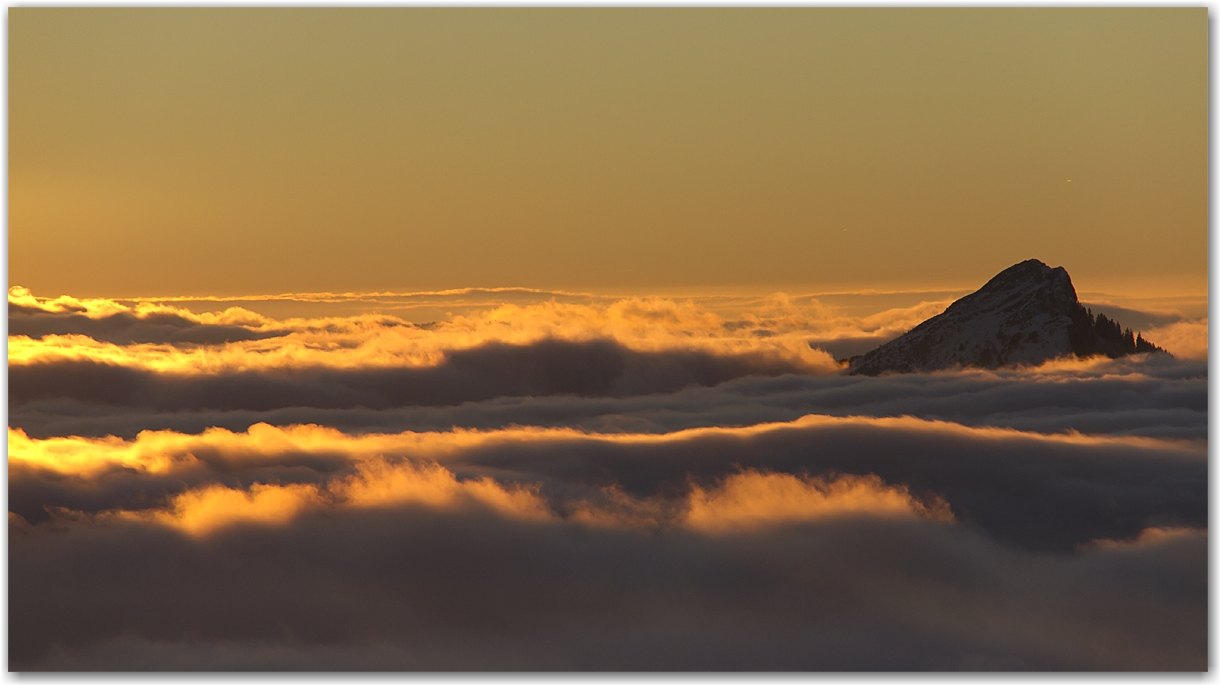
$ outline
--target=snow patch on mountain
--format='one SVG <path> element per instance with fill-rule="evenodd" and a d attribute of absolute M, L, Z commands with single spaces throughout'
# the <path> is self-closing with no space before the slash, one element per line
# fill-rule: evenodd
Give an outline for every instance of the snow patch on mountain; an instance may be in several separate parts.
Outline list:
<path fill-rule="evenodd" d="M 1163 351 L 1126 331 L 1125 337 L 1118 324 L 1102 317 L 1095 317 L 1080 304 L 1068 273 L 1061 267 L 1052 268 L 1038 260 L 1031 259 L 1005 269 L 977 291 L 956 301 L 941 314 L 926 320 L 904 335 L 850 361 L 850 374 L 877 375 L 884 372 L 908 373 L 964 366 L 991 368 L 1010 365 L 1034 365 L 1060 356 L 1102 354 L 1114 357 L 1142 351 Z"/>

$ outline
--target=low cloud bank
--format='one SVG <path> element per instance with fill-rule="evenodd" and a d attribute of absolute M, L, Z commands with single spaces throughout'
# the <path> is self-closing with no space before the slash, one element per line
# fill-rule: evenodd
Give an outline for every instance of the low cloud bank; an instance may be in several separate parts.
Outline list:
<path fill-rule="evenodd" d="M 98 388 L 111 388 L 114 403 L 84 402 L 79 399 L 29 399 L 22 383 L 25 371 L 13 370 L 14 395 L 26 401 L 10 403 L 10 425 L 40 438 L 62 435 L 133 437 L 143 429 L 168 429 L 195 434 L 215 425 L 240 432 L 259 422 L 281 425 L 315 423 L 353 432 L 445 431 L 454 428 L 496 429 L 516 425 L 578 428 L 596 432 L 664 432 L 704 426 L 735 426 L 794 420 L 806 414 L 889 416 L 909 415 L 976 426 L 990 425 L 1044 433 L 1119 434 L 1204 441 L 1207 437 L 1208 398 L 1206 364 L 1154 356 L 1050 365 L 1038 370 L 992 372 L 972 371 L 887 376 L 874 378 L 822 375 L 747 376 L 724 381 L 713 387 L 689 386 L 675 392 L 618 396 L 531 395 L 466 401 L 445 406 L 407 406 L 377 409 L 369 405 L 385 396 L 349 400 L 348 408 L 293 406 L 269 409 L 193 410 L 125 406 L 120 385 L 91 384 L 59 367 L 65 390 L 50 381 L 32 386 L 41 395 L 86 395 Z M 254 403 L 262 397 L 238 395 L 241 385 L 211 378 L 218 400 L 229 404 Z M 422 395 L 425 402 L 460 396 L 461 385 Z M 290 395 L 292 384 L 286 383 L 280 401 L 307 405 L 308 391 Z M 334 403 L 341 389 L 317 384 L 316 393 Z M 156 387 L 155 379 L 117 370 L 116 378 L 146 378 Z M 410 398 L 411 387 L 394 389 L 398 397 Z M 435 370 L 413 378 L 440 378 L 444 375 Z M 305 379 L 294 379 L 298 386 L 308 386 Z"/>
<path fill-rule="evenodd" d="M 690 385 L 710 386 L 748 375 L 773 376 L 810 370 L 801 361 L 759 352 L 721 355 L 697 351 L 640 352 L 605 339 L 583 343 L 547 339 L 530 345 L 491 344 L 448 353 L 443 361 L 433 366 L 360 369 L 306 368 L 209 374 L 174 374 L 93 361 L 70 360 L 10 366 L 10 404 L 16 408 L 37 400 L 75 399 L 83 402 L 171 411 L 214 409 L 266 410 L 285 407 L 344 408 L 363 407 L 375 409 L 413 405 L 453 405 L 505 396 L 623 396 L 674 392 Z M 810 351 L 808 356 L 821 363 L 824 373 L 838 368 L 826 354 Z"/>
<path fill-rule="evenodd" d="M 872 419 L 809 416 L 791 423 L 693 430 L 668 434 L 589 435 L 568 429 L 515 428 L 502 431 L 349 435 L 328 428 L 255 426 L 246 434 L 213 429 L 203 434 L 143 433 L 136 440 L 65 438 L 33 441 L 19 432 L 9 432 L 10 511 L 32 522 L 47 521 L 60 508 L 92 514 L 118 509 L 138 511 L 175 508 L 174 497 L 215 486 L 249 490 L 256 485 L 303 486 L 310 490 L 290 492 L 292 501 L 306 501 L 387 458 L 405 468 L 434 461 L 459 480 L 488 479 L 507 491 L 524 488 L 544 499 L 548 510 L 563 518 L 591 497 L 603 499 L 608 487 L 639 511 L 689 497 L 694 490 L 718 488 L 742 469 L 804 478 L 875 477 L 885 484 L 904 488 L 924 507 L 944 500 L 946 513 L 1004 543 L 1037 550 L 1068 552 L 1093 539 L 1131 539 L 1148 526 L 1205 527 L 1207 506 L 1206 451 L 1189 443 L 1129 437 L 1051 436 L 906 418 Z"/>
<path fill-rule="evenodd" d="M 591 527 L 577 523 L 520 521 L 482 511 L 444 512 L 418 508 L 385 508 L 306 514 L 285 527 L 249 525 L 226 528 L 202 542 L 176 530 L 132 521 L 45 528 L 10 522 L 10 527 L 10 664 L 16 670 L 268 669 L 383 670 L 957 670 L 1202 670 L 1206 668 L 1206 535 L 1189 531 L 1146 542 L 1092 547 L 1074 555 L 1050 557 L 1006 549 L 953 524 L 917 518 L 848 517 L 747 533 L 710 536 L 677 528 L 658 533 Z"/>
<path fill-rule="evenodd" d="M 124 311 L 95 318 L 75 313 L 51 313 L 38 309 L 9 304 L 8 335 L 40 339 L 49 336 L 82 335 L 98 341 L 120 345 L 148 343 L 164 343 L 176 345 L 216 345 L 233 342 L 259 340 L 283 335 L 288 332 L 252 330 L 243 326 L 200 323 L 175 312 L 158 312 L 139 316 Z"/>

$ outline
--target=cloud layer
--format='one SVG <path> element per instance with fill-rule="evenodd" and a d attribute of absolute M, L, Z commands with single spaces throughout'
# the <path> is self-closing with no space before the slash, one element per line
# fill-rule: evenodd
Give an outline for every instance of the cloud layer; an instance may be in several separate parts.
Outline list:
<path fill-rule="evenodd" d="M 907 518 L 843 517 L 806 525 L 713 536 L 681 530 L 644 533 L 570 523 L 517 521 L 482 510 L 447 512 L 407 507 L 306 514 L 287 527 L 252 525 L 230 527 L 201 542 L 172 529 L 136 522 L 65 526 L 53 533 L 10 524 L 10 583 L 23 591 L 10 595 L 10 666 L 19 669 L 332 669 L 346 670 L 661 669 L 832 670 L 1075 669 L 1200 670 L 1206 668 L 1206 537 L 1184 530 L 1134 543 L 1095 546 L 1072 555 L 1046 557 L 1007 549 L 950 523 Z"/>
<path fill-rule="evenodd" d="M 237 308 L 200 314 L 155 301 L 40 299 L 18 289 L 10 292 L 9 575 L 10 668 L 17 670 L 398 670 L 717 670 L 1201 670 L 1207 668 L 1207 363 L 1148 355 L 1114 360 L 1056 360 L 1035 368 L 850 378 L 823 348 L 895 335 L 945 303 L 851 314 L 808 299 L 772 296 L 743 313 L 661 298 L 594 299 L 570 294 L 539 302 L 536 293 L 457 292 L 429 298 L 483 298 L 490 303 L 426 325 L 375 312 L 281 320 Z M 311 299 L 316 306 L 351 303 L 336 295 Z"/>

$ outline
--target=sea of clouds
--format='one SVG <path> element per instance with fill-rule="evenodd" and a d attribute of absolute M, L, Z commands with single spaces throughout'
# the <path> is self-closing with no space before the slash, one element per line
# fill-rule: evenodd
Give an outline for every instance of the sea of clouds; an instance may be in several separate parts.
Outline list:
<path fill-rule="evenodd" d="M 890 339 L 948 306 L 944 297 L 870 309 L 825 297 L 779 295 L 738 301 L 501 291 L 283 297 L 313 307 L 306 315 L 270 315 L 244 301 L 189 307 L 181 302 L 43 298 L 16 287 L 9 295 L 9 657 L 12 670 L 913 670 L 1207 670 L 1207 319 L 1171 309 L 1124 312 L 1176 356 L 1051 361 L 1035 368 L 849 377 L 839 359 Z"/>

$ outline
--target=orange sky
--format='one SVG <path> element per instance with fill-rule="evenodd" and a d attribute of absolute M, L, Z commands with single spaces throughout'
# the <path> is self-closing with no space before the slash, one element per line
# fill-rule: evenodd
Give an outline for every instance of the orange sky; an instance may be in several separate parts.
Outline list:
<path fill-rule="evenodd" d="M 514 286 L 632 291 L 725 288 L 948 286 L 972 289 L 1003 268 L 1030 257 L 1067 268 L 1080 290 L 1205 293 L 1207 269 L 1207 9 L 829 9 L 435 9 L 79 9 L 42 7 L 9 9 L 9 281 L 43 295 L 114 296 Z"/>

